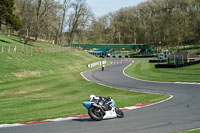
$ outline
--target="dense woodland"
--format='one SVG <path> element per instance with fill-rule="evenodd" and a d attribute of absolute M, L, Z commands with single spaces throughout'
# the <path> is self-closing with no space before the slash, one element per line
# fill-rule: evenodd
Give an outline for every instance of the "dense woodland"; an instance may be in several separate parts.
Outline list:
<path fill-rule="evenodd" d="M 160 42 L 164 45 L 179 45 L 192 44 L 199 43 L 200 39 L 200 0 L 150 0 L 137 6 L 122 9 L 114 13 L 109 14 L 100 18 L 92 23 L 92 31 L 91 35 L 93 35 L 92 40 L 95 40 L 95 42 L 116 43 L 121 43 L 130 44 L 134 43 L 157 44 Z"/>
<path fill-rule="evenodd" d="M 25 38 L 26 42 L 31 39 L 36 40 L 40 39 L 47 40 L 55 44 L 67 43 L 71 45 L 74 43 L 105 43 L 128 44 L 149 44 L 169 46 L 174 46 L 192 44 L 200 44 L 200 0 L 149 0 L 136 6 L 121 9 L 117 11 L 98 18 L 94 16 L 90 8 L 87 4 L 85 0 L 64 0 L 60 1 L 56 0 L 14 0 L 15 3 L 13 12 L 21 21 L 21 27 L 14 32 L 12 27 L 4 22 L 1 14 L 0 24 L 5 24 L 1 29 L 2 32 L 10 33 L 9 32 L 18 34 L 21 37 Z M 0 0 L 3 1 L 14 1 L 12 0 Z"/>

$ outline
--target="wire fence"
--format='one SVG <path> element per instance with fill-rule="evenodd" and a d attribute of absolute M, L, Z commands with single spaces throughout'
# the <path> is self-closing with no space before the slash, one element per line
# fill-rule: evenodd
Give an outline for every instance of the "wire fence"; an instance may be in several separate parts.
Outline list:
<path fill-rule="evenodd" d="M 168 64 L 173 64 L 177 65 L 189 63 L 187 62 L 189 61 L 186 57 L 185 59 L 183 55 L 179 56 L 174 56 L 176 55 L 168 57 Z"/>
<path fill-rule="evenodd" d="M 21 46 L 17 45 L 0 45 L 0 53 L 3 54 L 21 54 L 19 53 L 24 54 L 30 54 L 31 56 L 36 53 L 50 53 L 63 52 L 69 49 L 68 47 L 61 47 L 61 46 L 49 48 L 44 48 L 33 46 L 29 46 L 22 44 Z"/>

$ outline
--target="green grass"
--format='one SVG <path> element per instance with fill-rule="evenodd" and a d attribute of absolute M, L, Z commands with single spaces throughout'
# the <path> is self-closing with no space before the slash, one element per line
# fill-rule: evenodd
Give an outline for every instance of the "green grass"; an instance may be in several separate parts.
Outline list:
<path fill-rule="evenodd" d="M 148 63 L 148 60 L 150 59 L 141 59 L 135 60 L 135 63 L 126 70 L 125 73 L 133 77 L 145 80 L 155 81 L 170 82 L 200 82 L 200 64 L 190 66 L 179 68 L 171 69 L 173 68 L 165 69 L 156 69 L 154 63 Z"/>
<path fill-rule="evenodd" d="M 193 131 L 188 131 L 176 132 L 177 133 L 200 133 L 200 130 L 191 130 Z"/>
<path fill-rule="evenodd" d="M 84 101 L 88 100 L 90 94 L 106 96 L 110 96 L 114 98 L 118 107 L 122 107 L 141 103 L 156 102 L 167 98 L 169 96 L 133 92 L 102 86 L 85 80 L 80 74 L 80 72 L 88 70 L 86 66 L 88 64 L 99 60 L 99 59 L 90 55 L 85 52 L 71 49 L 67 49 L 63 52 L 43 53 L 33 53 L 32 57 L 29 53 L 0 53 L 0 120 L 0 124 L 7 123 L 14 123 L 30 121 L 50 119 L 52 118 L 65 117 L 73 115 L 84 114 L 88 111 L 80 104 Z M 10 38 L 4 36 L 0 39 L 8 42 L 0 41 L 0 45 L 7 46 L 11 42 L 18 46 L 23 44 L 14 41 Z M 49 44 L 41 42 L 32 42 L 33 47 L 42 45 L 45 49 Z M 53 47 L 57 46 L 50 46 Z"/>

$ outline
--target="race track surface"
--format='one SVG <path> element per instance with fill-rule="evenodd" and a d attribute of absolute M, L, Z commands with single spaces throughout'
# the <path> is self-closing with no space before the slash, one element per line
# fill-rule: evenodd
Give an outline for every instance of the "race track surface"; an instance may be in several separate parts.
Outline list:
<path fill-rule="evenodd" d="M 126 116 L 122 119 L 114 119 L 104 120 L 99 122 L 93 121 L 89 118 L 84 118 L 59 122 L 39 124 L 17 127 L 4 128 L 0 128 L 0 133 L 166 133 L 183 130 L 196 128 L 200 128 L 200 85 L 191 84 L 189 85 L 185 84 L 166 83 L 162 83 L 150 82 L 142 81 L 128 77 L 123 74 L 123 70 L 133 61 L 126 61 L 121 64 L 113 64 L 105 67 L 105 71 L 102 72 L 101 69 L 97 69 L 90 71 L 82 73 L 88 80 L 109 86 L 136 91 L 145 92 L 173 95 L 173 98 L 163 103 L 139 109 L 124 112 Z M 118 63 L 118 58 L 114 60 Z"/>

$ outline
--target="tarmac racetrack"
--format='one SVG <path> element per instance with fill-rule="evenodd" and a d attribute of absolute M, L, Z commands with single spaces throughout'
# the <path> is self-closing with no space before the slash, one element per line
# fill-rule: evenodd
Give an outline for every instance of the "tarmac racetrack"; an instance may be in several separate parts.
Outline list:
<path fill-rule="evenodd" d="M 133 61 L 127 61 L 122 64 L 113 64 L 105 67 L 105 71 L 101 71 L 101 69 L 97 69 L 90 71 L 82 73 L 88 80 L 109 86 L 136 91 L 166 94 L 173 95 L 173 98 L 160 104 L 155 105 L 139 109 L 124 112 L 126 116 L 122 119 L 114 119 L 104 120 L 99 122 L 93 121 L 89 118 L 82 118 L 74 120 L 70 120 L 59 122 L 47 123 L 16 127 L 4 128 L 0 128 L 0 133 L 165 133 L 179 131 L 183 130 L 196 128 L 200 128 L 200 85 L 192 84 L 161 83 L 151 82 L 142 81 L 128 77 L 123 74 L 123 70 Z M 116 63 L 119 59 L 115 59 Z"/>

